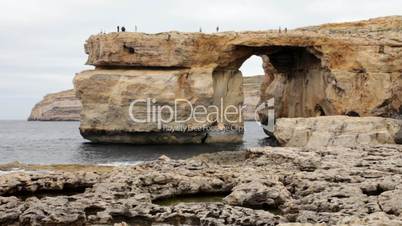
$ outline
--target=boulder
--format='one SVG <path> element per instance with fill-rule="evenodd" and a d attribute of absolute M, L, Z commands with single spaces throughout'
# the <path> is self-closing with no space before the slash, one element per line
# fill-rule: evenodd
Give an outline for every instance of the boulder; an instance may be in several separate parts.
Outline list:
<path fill-rule="evenodd" d="M 402 121 L 395 119 L 376 117 L 360 117 L 338 116 L 321 116 L 323 117 L 301 118 L 280 118 L 276 120 L 274 135 L 280 145 L 285 146 L 310 147 L 337 146 L 353 146 L 364 145 L 387 144 L 394 144 L 398 142 L 398 134 L 402 127 Z"/>
<path fill-rule="evenodd" d="M 391 214 L 398 216 L 402 216 L 402 203 L 400 198 L 402 197 L 402 188 L 398 189 L 381 193 L 378 199 L 382 210 L 386 213 Z"/>
<path fill-rule="evenodd" d="M 285 203 L 291 201 L 291 194 L 286 189 L 283 184 L 270 178 L 265 178 L 262 180 L 254 180 L 250 182 L 242 183 L 233 188 L 232 193 L 226 197 L 225 197 L 224 201 L 230 205 L 242 206 L 246 207 L 262 209 L 277 209 L 284 206 Z"/>

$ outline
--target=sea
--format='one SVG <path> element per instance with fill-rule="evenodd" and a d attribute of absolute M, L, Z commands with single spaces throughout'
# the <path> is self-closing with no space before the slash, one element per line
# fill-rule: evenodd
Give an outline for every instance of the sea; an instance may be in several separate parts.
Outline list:
<path fill-rule="evenodd" d="M 79 122 L 54 122 L 22 121 L 0 121 L 0 164 L 15 162 L 30 164 L 96 164 L 117 165 L 134 164 L 146 161 L 154 160 L 163 155 L 167 156 L 174 159 L 183 159 L 204 153 L 210 153 L 222 151 L 239 151 L 251 147 L 268 146 L 272 143 L 267 137 L 260 126 L 255 122 L 245 122 L 245 131 L 242 144 L 196 144 L 174 145 L 138 145 L 116 144 L 96 144 L 82 138 L 79 132 Z"/>

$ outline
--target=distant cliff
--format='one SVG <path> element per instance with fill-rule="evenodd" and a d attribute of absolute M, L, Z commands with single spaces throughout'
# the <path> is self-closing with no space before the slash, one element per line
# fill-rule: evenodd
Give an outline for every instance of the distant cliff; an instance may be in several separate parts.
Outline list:
<path fill-rule="evenodd" d="M 264 79 L 264 75 L 259 75 L 257 76 L 247 76 L 243 77 L 243 83 L 244 101 L 244 105 L 243 116 L 245 121 L 251 121 L 255 120 L 255 110 L 258 103 L 260 99 L 260 88 L 262 83 Z"/>
<path fill-rule="evenodd" d="M 35 105 L 28 119 L 30 121 L 79 121 L 80 117 L 81 105 L 80 101 L 75 97 L 75 93 L 73 89 L 55 93 L 49 94 L 44 97 L 39 103 Z"/>

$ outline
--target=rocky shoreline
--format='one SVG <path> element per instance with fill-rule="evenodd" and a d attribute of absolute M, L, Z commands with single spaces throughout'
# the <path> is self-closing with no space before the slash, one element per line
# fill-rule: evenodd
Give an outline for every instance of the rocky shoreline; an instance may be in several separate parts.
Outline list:
<path fill-rule="evenodd" d="M 329 224 L 333 225 L 402 225 L 402 145 L 372 145 L 357 147 L 335 147 L 307 148 L 273 147 L 257 148 L 236 152 L 223 152 L 212 154 L 205 154 L 186 160 L 173 160 L 163 155 L 157 160 L 136 165 L 100 171 L 95 168 L 78 168 L 68 171 L 61 168 L 49 171 L 38 171 L 9 173 L 0 176 L 0 225 L 111 225 L 124 222 L 130 225 L 291 225 Z M 161 200 L 171 198 L 179 199 L 189 196 L 194 198 L 203 197 L 200 202 L 181 203 L 173 205 L 158 205 Z M 206 202 L 208 196 L 222 196 L 222 201 Z"/>
<path fill-rule="evenodd" d="M 247 87 L 251 87 L 253 104 L 263 106 L 258 112 L 260 123 L 269 126 L 271 110 L 275 110 L 275 127 L 272 132 L 264 127 L 267 134 L 274 136 L 281 147 L 250 148 L 242 151 L 205 154 L 183 160 L 175 160 L 163 155 L 157 160 L 130 166 L 65 165 L 41 166 L 18 164 L 0 165 L 0 225 L 256 225 L 391 225 L 402 225 L 402 120 L 401 79 L 402 17 L 396 16 L 349 23 L 331 24 L 297 29 L 284 33 L 272 31 L 250 32 L 223 32 L 214 34 L 170 32 L 155 34 L 124 32 L 94 35 L 87 40 L 85 47 L 88 58 L 87 64 L 95 66 L 95 70 L 87 70 L 77 74 L 74 80 L 74 91 L 47 96 L 32 113 L 30 119 L 57 119 L 66 114 L 53 104 L 58 101 L 71 113 L 80 102 L 80 132 L 83 137 L 93 142 L 145 144 L 241 142 L 243 121 L 218 120 L 224 118 L 222 111 L 210 120 L 190 120 L 183 123 L 168 122 L 162 127 L 154 120 L 133 120 L 131 116 L 147 119 L 153 111 L 144 103 L 131 108 L 133 101 L 154 98 L 154 102 L 166 106 L 176 106 L 176 99 L 185 99 L 198 106 L 237 106 L 251 100 L 244 97 Z M 264 78 L 244 84 L 239 67 L 251 54 L 263 57 Z M 183 118 L 190 112 L 189 107 L 181 104 L 175 113 Z M 273 98 L 276 105 L 268 105 Z M 241 112 L 236 112 L 232 116 L 239 116 Z"/>

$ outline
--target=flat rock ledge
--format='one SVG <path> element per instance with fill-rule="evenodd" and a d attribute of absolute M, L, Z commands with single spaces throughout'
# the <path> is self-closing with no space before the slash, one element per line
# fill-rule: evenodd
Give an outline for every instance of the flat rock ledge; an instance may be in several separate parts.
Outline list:
<path fill-rule="evenodd" d="M 281 146 L 321 148 L 323 146 L 352 146 L 367 145 L 390 144 L 402 144 L 402 120 L 378 117 L 359 117 L 337 116 L 325 116 L 323 117 L 297 118 L 283 118 L 277 119 L 273 134 L 276 138 Z"/>
<path fill-rule="evenodd" d="M 0 175 L 0 225 L 380 225 L 402 225 L 402 145 L 377 145 L 375 146 L 343 147 L 324 147 L 320 149 L 280 147 L 255 148 L 244 151 L 206 154 L 185 160 L 173 160 L 163 155 L 157 161 L 146 162 L 135 166 L 117 167 L 109 171 L 99 172 L 95 170 L 17 172 Z M 211 202 L 188 202 L 171 205 L 161 205 L 160 202 L 169 198 L 194 197 L 222 195 L 222 200 Z"/>

